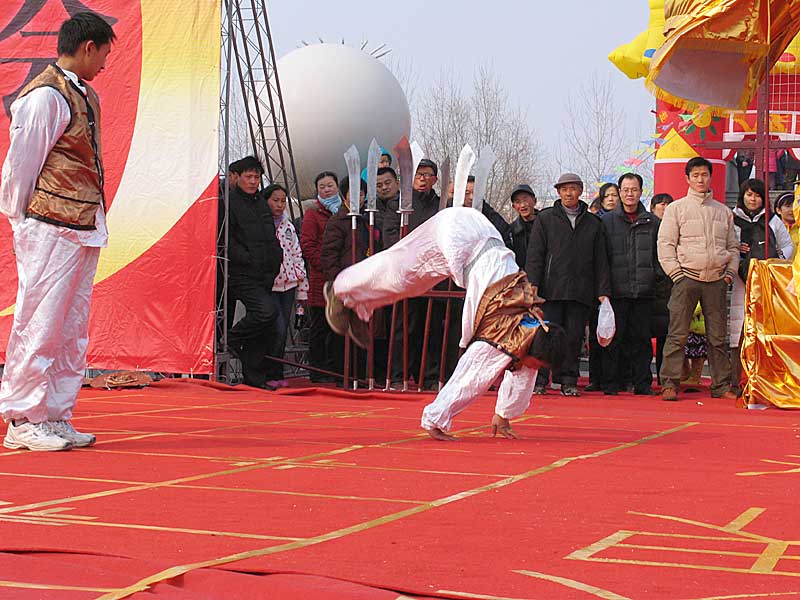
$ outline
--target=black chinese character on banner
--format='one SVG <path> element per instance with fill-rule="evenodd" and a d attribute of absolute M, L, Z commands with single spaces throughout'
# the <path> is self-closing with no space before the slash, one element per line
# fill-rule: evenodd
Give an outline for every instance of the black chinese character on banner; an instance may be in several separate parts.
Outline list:
<path fill-rule="evenodd" d="M 58 36 L 58 30 L 48 31 L 33 31 L 24 29 L 45 6 L 49 0 L 24 0 L 22 6 L 0 33 L 0 43 L 18 33 L 23 38 L 38 36 Z M 1 98 L 6 115 L 10 117 L 10 106 L 21 90 L 26 85 L 37 76 L 51 63 L 55 61 L 56 44 L 52 43 L 53 55 L 33 57 L 3 56 L 3 52 L 0 48 L 0 65 L 10 63 L 25 63 L 30 65 L 26 78 L 19 87 Z M 79 0 L 59 0 L 63 8 L 70 17 L 80 12 L 92 10 Z M 99 15 L 111 25 L 116 23 L 118 19 L 104 15 Z"/>

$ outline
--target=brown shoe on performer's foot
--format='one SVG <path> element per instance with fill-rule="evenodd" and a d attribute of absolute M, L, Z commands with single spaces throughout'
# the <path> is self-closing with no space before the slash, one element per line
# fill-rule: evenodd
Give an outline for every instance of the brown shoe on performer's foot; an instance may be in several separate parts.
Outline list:
<path fill-rule="evenodd" d="M 349 333 L 353 341 L 360 347 L 366 350 L 369 345 L 370 337 L 369 324 L 359 319 L 354 312 L 349 311 L 350 315 L 349 324 Z"/>
<path fill-rule="evenodd" d="M 678 401 L 677 391 L 674 387 L 662 387 L 662 400 L 667 401 Z"/>
<path fill-rule="evenodd" d="M 325 311 L 326 320 L 333 331 L 341 336 L 346 336 L 348 332 L 351 312 L 335 294 L 333 288 L 333 282 L 326 282 L 323 287 L 323 293 L 326 302 Z"/>
<path fill-rule="evenodd" d="M 426 430 L 430 437 L 436 440 L 441 441 L 459 441 L 456 437 L 448 434 L 442 430 L 438 428 L 434 428 Z"/>

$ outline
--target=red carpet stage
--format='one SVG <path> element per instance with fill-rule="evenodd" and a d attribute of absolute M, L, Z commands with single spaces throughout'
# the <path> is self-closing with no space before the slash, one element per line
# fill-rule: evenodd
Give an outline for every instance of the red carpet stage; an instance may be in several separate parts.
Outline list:
<path fill-rule="evenodd" d="M 684 395 L 679 403 L 625 394 L 612 399 L 594 393 L 568 399 L 555 392 L 539 398 L 514 427 L 526 439 L 511 441 L 486 436 L 494 400 L 488 396 L 456 420 L 458 443 L 434 442 L 418 429 L 420 412 L 431 394 L 348 393 L 333 389 L 293 389 L 278 393 L 168 379 L 143 390 L 84 390 L 74 422 L 78 428 L 99 434 L 95 448 L 57 453 L 0 450 L 0 598 L 211 598 L 348 599 L 447 598 L 491 599 L 800 598 L 800 413 L 779 410 L 745 411 L 703 394 Z"/>

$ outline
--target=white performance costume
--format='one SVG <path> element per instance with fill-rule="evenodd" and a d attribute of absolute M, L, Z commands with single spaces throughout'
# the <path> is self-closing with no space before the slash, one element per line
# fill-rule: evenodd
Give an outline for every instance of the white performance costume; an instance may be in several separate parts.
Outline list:
<path fill-rule="evenodd" d="M 374 310 L 406 298 L 424 294 L 441 281 L 451 277 L 457 285 L 466 289 L 460 346 L 468 349 L 460 359 L 452 376 L 431 404 L 425 407 L 422 417 L 422 428 L 449 431 L 452 419 L 486 391 L 492 383 L 511 363 L 511 357 L 488 343 L 478 341 L 471 343 L 474 331 L 476 310 L 487 288 L 503 278 L 519 271 L 513 252 L 505 247 L 498 231 L 479 211 L 465 207 L 455 207 L 442 210 L 393 246 L 345 269 L 335 279 L 333 288 L 336 295 L 363 320 L 368 320 Z M 506 371 L 498 395 L 495 412 L 503 418 L 510 419 L 521 415 L 529 407 L 537 371 L 522 364 L 516 371 Z"/>
<path fill-rule="evenodd" d="M 68 103 L 59 92 L 49 87 L 39 87 L 18 99 L 11 106 L 12 120 L 9 149 L 2 171 L 2 184 L 0 188 L 0 211 L 7 216 L 12 224 L 19 282 L 13 325 L 9 338 L 0 394 L 0 415 L 4 420 L 25 419 L 32 423 L 70 419 L 84 375 L 88 337 L 89 307 L 100 248 L 107 245 L 107 227 L 102 205 L 97 210 L 94 230 L 76 230 L 24 217 L 40 172 L 49 154 L 70 123 L 71 113 Z M 75 74 L 65 70 L 67 76 L 86 93 Z"/>

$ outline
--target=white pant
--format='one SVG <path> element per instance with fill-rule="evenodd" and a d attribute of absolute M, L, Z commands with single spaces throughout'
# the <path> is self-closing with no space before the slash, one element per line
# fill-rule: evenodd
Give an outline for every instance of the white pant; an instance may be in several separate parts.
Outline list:
<path fill-rule="evenodd" d="M 444 431 L 450 431 L 452 419 L 488 390 L 493 381 L 506 369 L 511 360 L 509 356 L 486 342 L 476 341 L 471 344 L 460 359 L 452 376 L 440 391 L 433 402 L 425 407 L 421 421 L 422 427 L 426 429 L 438 428 Z M 496 414 L 507 419 L 518 417 L 526 411 L 530 403 L 538 370 L 521 365 L 517 371 L 506 371 L 499 389 L 495 410 Z"/>
<path fill-rule="evenodd" d="M 5 420 L 26 419 L 33 423 L 71 418 L 84 375 L 88 342 L 88 324 L 91 296 L 100 248 L 80 246 L 65 238 L 57 227 L 29 218 L 15 227 L 14 238 L 19 284 L 13 324 L 8 343 L 0 396 L 0 415 Z"/>

